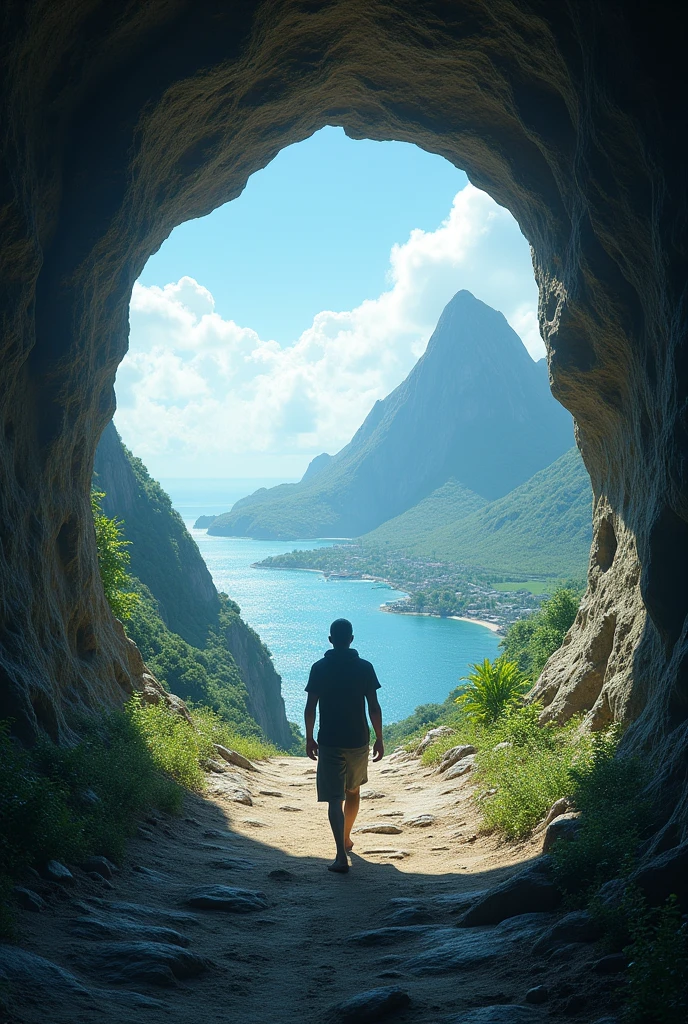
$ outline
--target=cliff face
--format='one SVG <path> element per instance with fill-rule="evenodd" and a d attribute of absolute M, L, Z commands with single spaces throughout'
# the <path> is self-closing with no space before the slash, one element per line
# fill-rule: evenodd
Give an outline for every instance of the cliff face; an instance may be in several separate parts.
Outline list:
<path fill-rule="evenodd" d="M 537 0 L 459 0 L 444 6 L 398 0 L 393 9 L 381 0 L 334 0 L 327 4 L 258 0 L 232 5 L 175 2 L 120 5 L 98 0 L 8 0 L 2 6 L 0 214 L 0 366 L 0 711 L 27 740 L 41 730 L 66 739 L 79 711 L 95 714 L 141 683 L 101 592 L 89 500 L 95 446 L 114 409 L 113 380 L 127 346 L 130 290 L 148 258 L 176 225 L 239 196 L 249 177 L 281 151 L 327 124 L 342 125 L 352 137 L 409 141 L 449 159 L 514 215 L 531 246 L 552 391 L 576 419 L 579 448 L 591 477 L 595 504 L 588 594 L 568 642 L 544 673 L 543 692 L 555 714 L 605 705 L 615 719 L 632 721 L 623 742 L 661 765 L 653 807 L 668 823 L 661 841 L 668 845 L 688 827 L 685 762 L 688 745 L 688 371 L 687 134 L 683 129 L 686 69 L 682 34 L 676 31 L 676 3 L 581 0 L 574 4 L 544 4 Z"/>
<path fill-rule="evenodd" d="M 99 443 L 94 464 L 94 485 L 106 493 L 101 506 L 107 515 L 124 521 L 126 538 L 130 541 L 131 572 L 149 588 L 155 597 L 165 624 L 190 643 L 198 646 L 205 642 L 209 623 L 215 619 L 219 610 L 219 599 L 210 574 L 195 543 L 167 495 L 156 481 L 151 479 L 140 460 L 127 454 L 114 426 L 111 422 L 106 428 Z"/>
<path fill-rule="evenodd" d="M 207 528 L 211 534 L 288 538 L 359 535 L 404 512 L 451 479 L 489 500 L 502 496 L 562 455 L 573 443 L 571 415 L 553 399 L 541 367 L 535 364 L 503 315 L 462 290 L 446 306 L 424 354 L 407 377 L 384 401 L 378 401 L 350 443 L 332 458 L 319 456 L 309 467 L 301 483 L 262 491 L 237 503 L 231 512 L 217 517 Z"/>
<path fill-rule="evenodd" d="M 167 627 L 194 647 L 204 649 L 210 629 L 220 633 L 239 673 L 248 712 L 270 740 L 287 749 L 293 742 L 281 692 L 281 680 L 264 645 L 258 636 L 229 605 L 222 610 L 219 596 L 197 546 L 160 485 L 150 477 L 142 463 L 125 450 L 114 426 L 111 422 L 103 433 L 95 458 L 95 485 L 106 493 L 102 505 L 107 515 L 124 521 L 124 534 L 130 543 L 131 573 L 148 588 L 156 602 L 156 608 Z M 183 698 L 199 700 L 200 693 L 184 687 L 183 677 L 169 685 Z M 241 691 L 236 698 L 242 700 Z"/>

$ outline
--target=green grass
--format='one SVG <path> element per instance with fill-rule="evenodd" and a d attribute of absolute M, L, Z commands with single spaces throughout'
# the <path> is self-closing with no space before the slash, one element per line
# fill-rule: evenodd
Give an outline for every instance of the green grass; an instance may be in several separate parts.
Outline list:
<path fill-rule="evenodd" d="M 138 818 L 149 808 L 177 814 L 182 806 L 184 789 L 201 793 L 205 788 L 204 762 L 214 755 L 213 743 L 221 743 L 257 761 L 277 753 L 273 746 L 256 737 L 239 735 L 208 708 L 192 709 L 193 726 L 161 705 L 147 705 L 134 696 L 122 710 L 109 713 L 98 725 L 82 723 L 82 741 L 72 748 L 59 747 L 45 739 L 29 751 L 18 746 L 10 736 L 9 723 L 0 722 L 0 821 L 0 901 L 6 909 L 0 914 L 0 936 L 12 934 L 12 916 L 5 901 L 13 880 L 27 867 L 41 868 L 51 859 L 77 864 L 89 854 L 99 854 L 119 862 Z M 83 796 L 90 791 L 96 800 Z"/>
<path fill-rule="evenodd" d="M 647 780 L 647 767 L 639 759 L 617 756 L 619 733 L 613 729 L 605 733 L 595 734 L 590 739 L 590 757 L 574 766 L 572 777 L 576 806 L 581 812 L 581 828 L 576 841 L 558 845 L 553 852 L 556 881 L 572 905 L 586 905 L 600 886 L 611 878 L 627 877 L 635 867 L 638 847 L 650 820 L 650 807 L 641 795 Z"/>
<path fill-rule="evenodd" d="M 476 776 L 478 787 L 476 795 L 481 811 L 485 830 L 498 832 L 508 839 L 525 838 L 543 818 L 553 803 L 561 797 L 574 795 L 576 790 L 575 771 L 587 763 L 591 755 L 591 741 L 589 736 L 579 736 L 577 720 L 563 726 L 549 725 L 542 727 L 537 723 L 541 708 L 537 703 L 510 709 L 491 725 L 480 724 L 470 717 L 460 713 L 444 722 L 455 730 L 451 735 L 441 737 L 422 754 L 421 762 L 428 766 L 438 764 L 447 750 L 460 744 L 473 744 L 476 748 Z M 499 750 L 493 749 L 502 742 L 510 745 Z"/>
<path fill-rule="evenodd" d="M 550 595 L 562 584 L 562 580 L 553 580 L 548 582 L 540 581 L 508 582 L 496 583 L 491 584 L 495 590 L 502 592 L 511 593 L 525 590 L 534 595 Z"/>
<path fill-rule="evenodd" d="M 211 749 L 213 744 L 219 744 L 229 749 L 234 750 L 253 761 L 266 759 L 280 753 L 277 747 L 259 737 L 240 733 L 207 707 L 191 707 L 191 714 L 194 724 L 204 744 L 209 745 Z"/>

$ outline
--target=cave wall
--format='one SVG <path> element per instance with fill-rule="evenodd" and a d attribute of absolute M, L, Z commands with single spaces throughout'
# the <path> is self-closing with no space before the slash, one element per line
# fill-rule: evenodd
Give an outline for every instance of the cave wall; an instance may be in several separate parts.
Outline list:
<path fill-rule="evenodd" d="M 567 644 L 546 668 L 538 688 L 552 717 L 588 711 L 594 723 L 634 719 L 625 743 L 661 753 L 667 803 L 684 789 L 688 708 L 688 523 L 685 302 L 685 62 L 673 4 L 510 2 L 506 0 L 269 0 L 230 5 L 217 0 L 159 0 L 107 3 L 103 0 L 8 0 L 2 7 L 0 223 L 0 304 L 3 328 L 0 398 L 0 715 L 14 717 L 18 732 L 29 737 L 38 728 L 67 737 L 74 710 L 110 704 L 135 683 L 98 581 L 87 497 L 95 446 L 114 409 L 113 379 L 127 345 L 129 294 L 146 260 L 175 226 L 239 195 L 248 177 L 286 145 L 303 139 L 325 124 L 341 125 L 353 137 L 405 140 L 447 157 L 514 214 L 531 244 L 553 392 L 577 419 L 578 440 L 596 494 L 589 592 Z"/>

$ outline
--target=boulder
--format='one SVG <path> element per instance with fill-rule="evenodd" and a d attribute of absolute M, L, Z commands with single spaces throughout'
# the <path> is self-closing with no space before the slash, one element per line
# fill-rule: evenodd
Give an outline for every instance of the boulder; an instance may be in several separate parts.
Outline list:
<path fill-rule="evenodd" d="M 225 747 L 219 744 L 215 744 L 214 748 L 217 754 L 227 762 L 238 767 L 255 772 L 259 771 L 258 767 L 254 765 L 251 761 L 238 752 Z"/>
<path fill-rule="evenodd" d="M 79 865 L 87 873 L 95 873 L 100 875 L 105 879 L 110 880 L 115 872 L 118 870 L 115 865 L 104 856 L 92 856 Z"/>
<path fill-rule="evenodd" d="M 419 756 L 438 739 L 446 735 L 451 735 L 454 730 L 445 726 L 440 726 L 428 731 L 415 749 L 415 754 Z"/>
<path fill-rule="evenodd" d="M 592 968 L 594 972 L 605 976 L 619 973 L 625 971 L 629 965 L 629 958 L 623 951 L 606 955 L 596 961 Z"/>
<path fill-rule="evenodd" d="M 16 989 L 15 996 L 23 990 L 30 992 L 33 1000 L 40 1002 L 44 1020 L 57 1020 L 55 1014 L 63 1012 L 66 1006 L 71 1009 L 69 1020 L 81 1019 L 94 1019 L 94 1004 L 100 1000 L 102 1006 L 117 1003 L 133 1007 L 160 1007 L 164 1005 L 158 1000 L 131 991 L 93 988 L 89 987 L 68 970 L 40 956 L 14 946 L 0 945 L 0 978 L 11 990 Z M 90 1016 L 83 1018 L 77 1007 L 86 1011 Z"/>
<path fill-rule="evenodd" d="M 29 889 L 21 886 L 15 886 L 13 890 L 15 900 L 22 909 L 34 912 L 39 912 L 43 910 L 46 905 L 45 902 L 40 895 Z"/>
<path fill-rule="evenodd" d="M 579 812 L 567 812 L 556 817 L 548 824 L 544 835 L 542 851 L 545 855 L 549 852 L 557 841 L 569 841 L 576 838 L 580 830 L 581 825 Z"/>
<path fill-rule="evenodd" d="M 198 888 L 187 894 L 184 901 L 186 905 L 202 909 L 214 910 L 235 913 L 247 913 L 268 908 L 268 901 L 266 895 L 261 892 L 220 885 L 209 885 Z"/>
<path fill-rule="evenodd" d="M 198 924 L 198 918 L 188 912 L 179 910 L 128 902 L 128 901 L 106 899 L 101 897 L 90 897 L 84 901 L 75 901 L 74 906 L 86 913 L 95 913 L 94 907 L 107 914 L 115 913 L 128 916 L 138 917 L 146 919 L 157 918 L 179 924 L 184 924 L 188 926 Z"/>
<path fill-rule="evenodd" d="M 435 816 L 429 813 L 425 813 L 404 820 L 403 824 L 407 826 L 423 828 L 433 825 L 437 820 Z"/>
<path fill-rule="evenodd" d="M 381 987 L 361 993 L 338 1004 L 331 1009 L 328 1019 L 339 1024 L 373 1024 L 409 1007 L 411 999 L 408 993 L 400 989 L 391 987 Z"/>
<path fill-rule="evenodd" d="M 468 970 L 508 960 L 520 954 L 525 945 L 531 945 L 551 919 L 550 915 L 526 914 L 503 922 L 493 929 L 480 928 L 460 929 L 449 927 L 436 929 L 419 927 L 407 929 L 411 934 L 414 930 L 422 943 L 422 950 L 405 962 L 405 969 L 411 974 L 424 976 Z"/>
<path fill-rule="evenodd" d="M 526 1003 L 534 1005 L 539 1005 L 543 1004 L 549 1000 L 550 995 L 549 991 L 545 985 L 538 985 L 530 989 L 526 992 L 525 999 Z"/>
<path fill-rule="evenodd" d="M 459 923 L 463 927 L 470 927 L 480 925 L 496 924 L 511 917 L 536 912 L 552 912 L 560 906 L 563 897 L 551 879 L 550 862 L 548 857 L 542 857 L 526 868 L 512 876 L 505 882 L 489 891 L 464 914 Z"/>
<path fill-rule="evenodd" d="M 571 803 L 569 799 L 564 796 L 553 803 L 543 823 L 543 827 L 547 827 L 554 819 L 564 814 L 571 809 Z"/>
<path fill-rule="evenodd" d="M 220 775 L 213 778 L 209 781 L 208 790 L 212 794 L 221 796 L 228 800 L 248 806 L 253 806 L 253 801 L 250 792 L 246 789 L 244 785 L 237 784 L 237 780 L 225 775 Z"/>
<path fill-rule="evenodd" d="M 477 753 L 475 747 L 471 745 L 460 745 L 449 749 L 444 755 L 438 767 L 437 771 L 441 773 L 445 772 L 457 762 L 469 755 Z"/>
<path fill-rule="evenodd" d="M 47 863 L 43 870 L 43 877 L 47 880 L 64 885 L 71 885 L 75 884 L 75 880 L 71 871 L 57 860 L 52 860 Z"/>
<path fill-rule="evenodd" d="M 120 942 L 106 942 L 91 946 L 88 957 L 88 964 L 112 982 L 142 981 L 164 986 L 174 985 L 177 980 L 196 976 L 207 970 L 210 965 L 208 960 L 175 944 L 146 941 L 124 941 Z"/>
<path fill-rule="evenodd" d="M 567 943 L 586 943 L 596 941 L 602 935 L 602 929 L 587 911 L 575 911 L 568 914 L 550 926 L 536 942 L 533 948 L 533 952 L 538 955 Z"/>
<path fill-rule="evenodd" d="M 188 938 L 178 931 L 168 927 L 150 924 L 142 924 L 117 915 L 103 917 L 83 915 L 70 922 L 69 927 L 73 934 L 92 939 L 103 939 L 124 937 L 139 941 L 172 945 L 183 947 L 188 946 L 189 942 Z"/>
<path fill-rule="evenodd" d="M 454 779 L 466 774 L 472 770 L 475 759 L 475 755 L 468 755 L 456 762 L 456 763 L 446 771 L 445 778 L 448 780 Z"/>

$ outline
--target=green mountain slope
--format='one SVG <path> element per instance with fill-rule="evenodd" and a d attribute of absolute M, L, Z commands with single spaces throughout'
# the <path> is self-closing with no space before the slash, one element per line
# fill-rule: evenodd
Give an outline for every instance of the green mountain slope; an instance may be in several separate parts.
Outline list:
<path fill-rule="evenodd" d="M 103 433 L 96 455 L 94 485 L 106 493 L 102 503 L 105 514 L 123 521 L 125 537 L 130 541 L 131 568 L 141 600 L 126 628 L 159 679 L 181 698 L 210 705 L 242 731 L 257 731 L 257 724 L 268 738 L 287 750 L 294 740 L 286 715 L 281 690 L 281 680 L 261 639 L 241 618 L 239 607 L 226 596 L 218 593 L 201 554 L 165 491 L 148 473 L 143 463 L 124 448 L 112 422 Z"/>
<path fill-rule="evenodd" d="M 490 500 L 509 492 L 562 454 L 572 444 L 572 417 L 552 398 L 543 366 L 535 364 L 503 315 L 462 290 L 446 306 L 424 354 L 407 377 L 385 400 L 377 402 L 351 442 L 330 460 L 319 455 L 299 484 L 286 484 L 248 496 L 210 524 L 209 533 L 219 535 L 246 535 L 260 538 L 291 539 L 324 536 L 358 536 L 407 511 L 451 479 Z"/>
<path fill-rule="evenodd" d="M 362 538 L 363 544 L 374 548 L 383 546 L 410 554 L 481 567 L 502 574 L 540 574 L 567 576 L 581 575 L 586 569 L 591 541 L 592 496 L 589 477 L 577 448 L 572 448 L 551 465 L 505 496 L 466 514 L 466 495 L 453 488 L 442 488 L 412 510 Z"/>
<path fill-rule="evenodd" d="M 487 500 L 467 489 L 452 478 L 412 508 L 401 515 L 387 521 L 363 538 L 366 543 L 410 552 L 415 550 L 417 545 L 422 544 L 430 534 L 448 524 L 453 523 L 488 505 Z"/>

